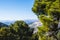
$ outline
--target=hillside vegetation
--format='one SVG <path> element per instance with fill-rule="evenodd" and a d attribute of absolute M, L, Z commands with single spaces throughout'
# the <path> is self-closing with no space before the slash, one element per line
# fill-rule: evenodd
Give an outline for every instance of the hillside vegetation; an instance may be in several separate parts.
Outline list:
<path fill-rule="evenodd" d="M 4 25 L 6 24 L 3 25 L 3 23 L 1 24 L 5 27 L 3 27 L 0 27 L 0 40 L 36 40 L 37 37 L 34 33 L 33 35 L 34 29 L 29 27 L 24 21 L 17 21 L 13 24 L 9 25 L 9 27 L 6 27 Z"/>

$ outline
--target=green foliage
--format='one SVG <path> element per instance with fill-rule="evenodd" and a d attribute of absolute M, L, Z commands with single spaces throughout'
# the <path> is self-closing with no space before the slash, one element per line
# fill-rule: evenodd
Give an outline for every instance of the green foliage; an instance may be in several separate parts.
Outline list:
<path fill-rule="evenodd" d="M 60 12 L 59 1 L 60 0 L 53 0 L 55 1 L 51 0 L 35 0 L 32 10 L 34 13 L 39 14 L 52 14 L 49 12 L 56 11 Z"/>
<path fill-rule="evenodd" d="M 34 4 L 32 8 L 32 10 L 37 16 L 40 21 L 41 21 L 42 25 L 43 26 L 38 27 L 38 32 L 39 40 L 55 40 L 55 39 L 59 40 L 57 37 L 58 31 L 59 33 L 60 28 L 58 28 L 58 25 L 60 21 L 59 22 L 60 18 L 60 2 L 59 4 L 60 0 L 35 0 Z"/>
<path fill-rule="evenodd" d="M 0 30 L 0 40 L 35 40 L 35 36 L 33 36 L 34 29 L 29 27 L 24 21 L 17 21 L 13 24 L 12 24 L 8 27 L 1 27 Z"/>
<path fill-rule="evenodd" d="M 31 40 L 28 38 L 31 38 L 33 34 L 33 29 L 29 29 L 31 28 L 29 27 L 28 26 L 24 21 L 16 21 L 12 26 L 12 28 L 16 31 L 16 35 L 17 33 L 20 37 L 20 40 L 27 40 L 25 39 Z"/>

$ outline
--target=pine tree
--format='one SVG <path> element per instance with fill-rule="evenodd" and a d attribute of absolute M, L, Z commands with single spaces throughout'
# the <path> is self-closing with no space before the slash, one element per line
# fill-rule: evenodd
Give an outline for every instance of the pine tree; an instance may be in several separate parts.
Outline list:
<path fill-rule="evenodd" d="M 59 26 L 58 27 L 60 20 L 60 0 L 35 0 L 34 4 L 32 8 L 32 10 L 37 16 L 40 21 L 41 21 L 42 25 L 41 27 L 38 27 L 38 35 L 41 35 L 38 37 L 42 40 L 50 40 L 51 38 L 52 37 L 57 40 L 59 40 L 57 37 L 57 35 L 59 31 L 60 28 L 58 28 Z M 45 38 L 50 37 L 47 39 Z"/>

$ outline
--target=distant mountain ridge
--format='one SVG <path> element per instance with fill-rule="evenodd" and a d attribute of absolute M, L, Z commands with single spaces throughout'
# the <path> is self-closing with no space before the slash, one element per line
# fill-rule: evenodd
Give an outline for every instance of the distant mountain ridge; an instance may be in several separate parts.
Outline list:
<path fill-rule="evenodd" d="M 16 21 L 7 20 L 4 20 L 0 21 L 1 22 L 7 25 L 9 25 L 15 22 Z"/>
<path fill-rule="evenodd" d="M 0 22 L 0 27 L 8 27 L 8 25 Z"/>
<path fill-rule="evenodd" d="M 1 22 L 8 25 L 12 24 L 16 21 L 18 20 L 3 20 L 1 21 L 0 22 Z M 24 21 L 29 25 L 39 20 L 22 20 Z M 18 21 L 20 21 L 19 19 Z"/>
<path fill-rule="evenodd" d="M 23 20 L 29 25 L 39 20 Z"/>

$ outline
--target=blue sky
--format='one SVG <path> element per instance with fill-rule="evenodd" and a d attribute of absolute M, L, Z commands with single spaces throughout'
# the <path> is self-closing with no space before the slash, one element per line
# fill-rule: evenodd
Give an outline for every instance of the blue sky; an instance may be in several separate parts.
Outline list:
<path fill-rule="evenodd" d="M 37 19 L 37 16 L 33 13 L 31 9 L 33 5 L 34 1 L 35 0 L 0 0 L 0 20 L 24 20 L 33 19 Z"/>

